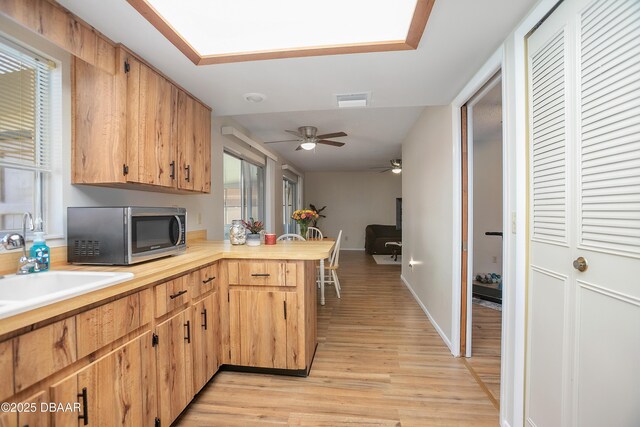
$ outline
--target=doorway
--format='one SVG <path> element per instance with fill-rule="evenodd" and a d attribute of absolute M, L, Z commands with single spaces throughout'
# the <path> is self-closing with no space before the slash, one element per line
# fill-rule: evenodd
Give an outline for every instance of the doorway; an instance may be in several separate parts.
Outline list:
<path fill-rule="evenodd" d="M 502 298 L 503 162 L 502 95 L 501 75 L 498 71 L 462 108 L 462 209 L 462 235 L 463 239 L 461 321 L 461 355 L 467 357 L 465 362 L 496 407 L 499 407 L 500 395 L 501 343 L 502 323 Z"/>

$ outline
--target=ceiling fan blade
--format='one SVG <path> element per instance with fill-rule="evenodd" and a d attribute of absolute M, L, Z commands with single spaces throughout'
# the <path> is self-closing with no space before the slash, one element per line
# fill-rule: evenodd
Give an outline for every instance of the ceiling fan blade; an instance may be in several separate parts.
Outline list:
<path fill-rule="evenodd" d="M 345 143 L 327 140 L 320 140 L 316 142 L 319 144 L 323 144 L 332 146 L 341 147 L 345 145 Z"/>
<path fill-rule="evenodd" d="M 381 171 L 378 172 L 381 173 L 387 172 L 391 170 L 391 168 L 386 168 L 388 169 L 385 169 Z"/>
<path fill-rule="evenodd" d="M 345 132 L 336 132 L 334 133 L 330 133 L 321 135 L 317 135 L 316 138 L 321 139 L 332 138 L 348 136 L 347 135 Z"/>
<path fill-rule="evenodd" d="M 284 131 L 291 134 L 292 134 L 301 139 L 305 138 L 304 137 L 302 134 L 297 131 L 287 130 Z"/>
<path fill-rule="evenodd" d="M 300 144 L 296 149 L 295 151 L 297 151 L 302 150 L 302 146 Z"/>
<path fill-rule="evenodd" d="M 292 139 L 288 140 L 284 140 L 270 141 L 263 142 L 266 144 L 276 143 L 285 142 L 289 142 L 298 141 L 298 139 Z"/>

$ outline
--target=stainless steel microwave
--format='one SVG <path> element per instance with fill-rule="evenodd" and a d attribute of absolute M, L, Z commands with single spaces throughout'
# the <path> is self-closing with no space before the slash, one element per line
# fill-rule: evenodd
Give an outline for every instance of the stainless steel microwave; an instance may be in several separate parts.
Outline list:
<path fill-rule="evenodd" d="M 68 207 L 67 212 L 67 232 L 68 262 L 79 264 L 129 265 L 157 258 L 183 253 L 186 249 L 186 209 L 169 207 L 129 207 Z"/>

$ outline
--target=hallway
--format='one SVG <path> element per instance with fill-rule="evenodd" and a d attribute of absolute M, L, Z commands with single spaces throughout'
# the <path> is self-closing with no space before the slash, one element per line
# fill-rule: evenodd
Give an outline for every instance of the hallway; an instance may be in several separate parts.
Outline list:
<path fill-rule="evenodd" d="M 460 359 L 453 358 L 437 333 L 400 279 L 398 266 L 377 265 L 371 257 L 359 251 L 342 251 L 339 275 L 342 286 L 342 299 L 337 300 L 333 288 L 327 288 L 327 305 L 318 309 L 318 346 L 310 376 L 306 378 L 227 372 L 220 372 L 200 393 L 176 423 L 181 426 L 249 426 L 264 425 L 321 426 L 490 426 L 498 425 L 498 411 Z"/>

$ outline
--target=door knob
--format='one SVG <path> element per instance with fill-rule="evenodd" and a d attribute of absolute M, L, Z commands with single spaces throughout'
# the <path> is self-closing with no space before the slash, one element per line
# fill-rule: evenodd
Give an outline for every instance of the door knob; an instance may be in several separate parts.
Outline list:
<path fill-rule="evenodd" d="M 573 261 L 573 267 L 578 270 L 578 271 L 583 272 L 587 270 L 588 266 L 587 260 L 583 257 L 578 257 L 577 259 Z"/>

